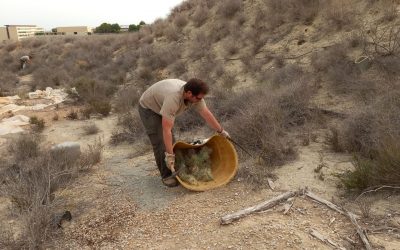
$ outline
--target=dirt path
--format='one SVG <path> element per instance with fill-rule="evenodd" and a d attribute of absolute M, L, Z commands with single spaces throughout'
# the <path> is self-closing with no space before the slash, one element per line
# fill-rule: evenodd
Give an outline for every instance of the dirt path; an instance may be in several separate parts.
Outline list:
<path fill-rule="evenodd" d="M 307 186 L 315 193 L 326 199 L 340 200 L 340 194 L 337 190 L 337 179 L 334 175 L 350 168 L 351 156 L 331 153 L 324 145 L 322 133 L 309 146 L 299 147 L 299 159 L 276 170 L 276 190 L 264 189 L 254 191 L 252 187 L 236 178 L 226 186 L 206 192 L 192 192 L 181 187 L 167 188 L 162 186 L 150 148 L 142 144 L 133 145 L 110 146 L 108 142 L 116 123 L 116 117 L 112 116 L 106 119 L 86 121 L 76 121 L 62 120 L 54 122 L 43 131 L 49 144 L 71 141 L 80 142 L 82 149 L 101 137 L 105 144 L 103 160 L 95 169 L 77 179 L 71 187 L 55 194 L 62 205 L 59 211 L 70 210 L 74 220 L 63 225 L 63 236 L 56 243 L 56 248 L 81 249 L 101 248 L 106 249 L 286 249 L 331 249 L 326 245 L 310 235 L 310 230 L 314 229 L 347 249 L 359 249 L 361 244 L 349 220 L 322 205 L 303 197 L 297 197 L 289 213 L 284 216 L 282 204 L 273 209 L 246 217 L 228 226 L 219 225 L 221 216 L 255 205 L 289 190 L 294 190 Z M 380 217 L 374 217 L 373 221 L 363 220 L 362 225 L 368 228 L 379 219 L 385 227 L 389 214 L 391 222 L 397 222 L 400 228 L 400 199 L 396 196 L 380 197 L 373 210 Z M 375 247 L 383 249 L 400 249 L 400 236 L 398 231 L 385 230 L 370 235 L 370 239 Z M 100 128 L 99 134 L 89 136 L 84 134 L 83 126 L 94 123 Z M 354 247 L 344 238 L 349 237 L 358 243 Z M 345 205 L 353 211 L 358 212 L 357 207 L 350 203 Z"/>

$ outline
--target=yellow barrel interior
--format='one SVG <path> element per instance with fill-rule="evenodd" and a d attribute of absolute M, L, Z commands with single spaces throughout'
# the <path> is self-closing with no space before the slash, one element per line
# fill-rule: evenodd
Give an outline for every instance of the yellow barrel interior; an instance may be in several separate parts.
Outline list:
<path fill-rule="evenodd" d="M 183 142 L 179 141 L 174 144 L 173 148 L 174 152 L 178 149 L 186 149 L 197 148 L 201 147 L 205 145 L 211 148 L 212 150 L 210 157 L 211 163 L 211 170 L 214 180 L 206 182 L 202 182 L 200 181 L 195 185 L 185 182 L 177 176 L 178 181 L 180 182 L 182 186 L 190 190 L 197 191 L 203 191 L 212 189 L 226 184 L 233 179 L 237 172 L 238 166 L 238 160 L 237 153 L 234 147 L 230 141 L 224 137 L 219 135 L 214 135 L 205 142 L 205 143 L 197 145 L 193 145 Z"/>

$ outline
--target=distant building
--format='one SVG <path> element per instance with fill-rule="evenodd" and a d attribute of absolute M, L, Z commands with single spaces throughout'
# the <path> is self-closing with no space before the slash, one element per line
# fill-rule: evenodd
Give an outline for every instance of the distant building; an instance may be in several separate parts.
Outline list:
<path fill-rule="evenodd" d="M 7 35 L 7 31 L 6 27 L 0 27 L 0 42 L 4 41 L 9 40 L 8 36 Z"/>
<path fill-rule="evenodd" d="M 35 25 L 5 25 L 5 27 L 0 27 L 0 39 L 1 41 L 8 40 L 13 40 L 18 41 L 25 38 L 33 37 L 37 35 L 43 35 L 44 33 L 44 29 L 39 27 Z"/>
<path fill-rule="evenodd" d="M 129 25 L 120 25 L 120 32 L 128 32 L 129 30 Z"/>
<path fill-rule="evenodd" d="M 67 35 L 91 35 L 93 31 L 92 30 L 92 29 L 87 26 L 70 26 L 68 27 L 59 27 L 55 28 L 55 33 L 59 33 Z"/>

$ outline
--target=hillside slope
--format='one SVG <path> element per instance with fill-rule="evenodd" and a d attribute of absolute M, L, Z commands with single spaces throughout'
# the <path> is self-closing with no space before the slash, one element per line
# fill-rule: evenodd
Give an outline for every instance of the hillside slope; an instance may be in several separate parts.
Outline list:
<path fill-rule="evenodd" d="M 43 111 L 19 111 L 6 116 L 22 114 L 45 119 L 45 127 L 42 133 L 45 147 L 71 139 L 86 146 L 100 135 L 105 144 L 103 161 L 92 170 L 81 175 L 67 187 L 55 192 L 55 211 L 70 210 L 73 216 L 72 222 L 65 223 L 54 241 L 48 240 L 46 223 L 35 235 L 44 235 L 45 241 L 36 242 L 28 225 L 35 214 L 30 210 L 18 213 L 6 191 L 1 193 L 1 222 L 11 227 L 14 247 L 43 245 L 52 248 L 113 248 L 170 249 L 174 248 L 205 249 L 247 248 L 264 249 L 329 249 L 327 245 L 309 235 L 312 228 L 347 249 L 360 249 L 363 245 L 349 219 L 304 197 L 297 197 L 287 215 L 282 214 L 283 205 L 245 218 L 229 226 L 218 225 L 222 216 L 257 204 L 287 191 L 307 187 L 318 195 L 358 214 L 360 225 L 367 230 L 373 248 L 400 249 L 400 218 L 399 197 L 396 192 L 399 186 L 400 114 L 400 2 L 390 0 L 374 1 L 292 0 L 272 1 L 250 0 L 189 0 L 174 8 L 168 17 L 145 26 L 138 32 L 127 34 L 45 38 L 0 44 L 0 95 L 21 95 L 24 103 L 28 91 L 50 87 L 69 89 L 75 87 L 79 94 L 66 103 Z M 208 105 L 236 141 L 252 153 L 253 159 L 239 149 L 240 169 L 237 177 L 225 187 L 202 193 L 193 193 L 183 188 L 167 189 L 162 186 L 136 111 L 138 98 L 144 89 L 156 81 L 166 78 L 180 78 L 185 80 L 192 77 L 202 78 L 211 85 L 211 94 L 206 99 Z M 212 134 L 194 114 L 188 113 L 176 120 L 176 135 L 181 141 L 207 137 Z M 0 146 L 4 160 L 0 169 L 4 174 L 21 162 L 14 162 L 7 149 L 15 136 L 2 137 Z M 35 54 L 33 64 L 24 71 L 17 71 L 18 57 L 29 53 Z M 87 136 L 82 129 L 91 122 L 98 125 L 101 134 Z M 47 206 L 40 202 L 38 214 L 42 216 Z M 66 119 L 75 112 L 80 121 Z M 272 191 L 268 184 L 272 180 L 276 188 Z M 358 196 L 369 188 L 377 190 Z"/>

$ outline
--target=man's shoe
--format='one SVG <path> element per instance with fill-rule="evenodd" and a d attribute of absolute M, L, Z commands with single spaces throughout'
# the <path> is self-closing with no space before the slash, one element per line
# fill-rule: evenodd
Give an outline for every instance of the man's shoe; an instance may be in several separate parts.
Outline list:
<path fill-rule="evenodd" d="M 162 179 L 163 184 L 168 187 L 175 187 L 179 185 L 179 183 L 176 178 L 167 178 L 169 177 Z"/>

